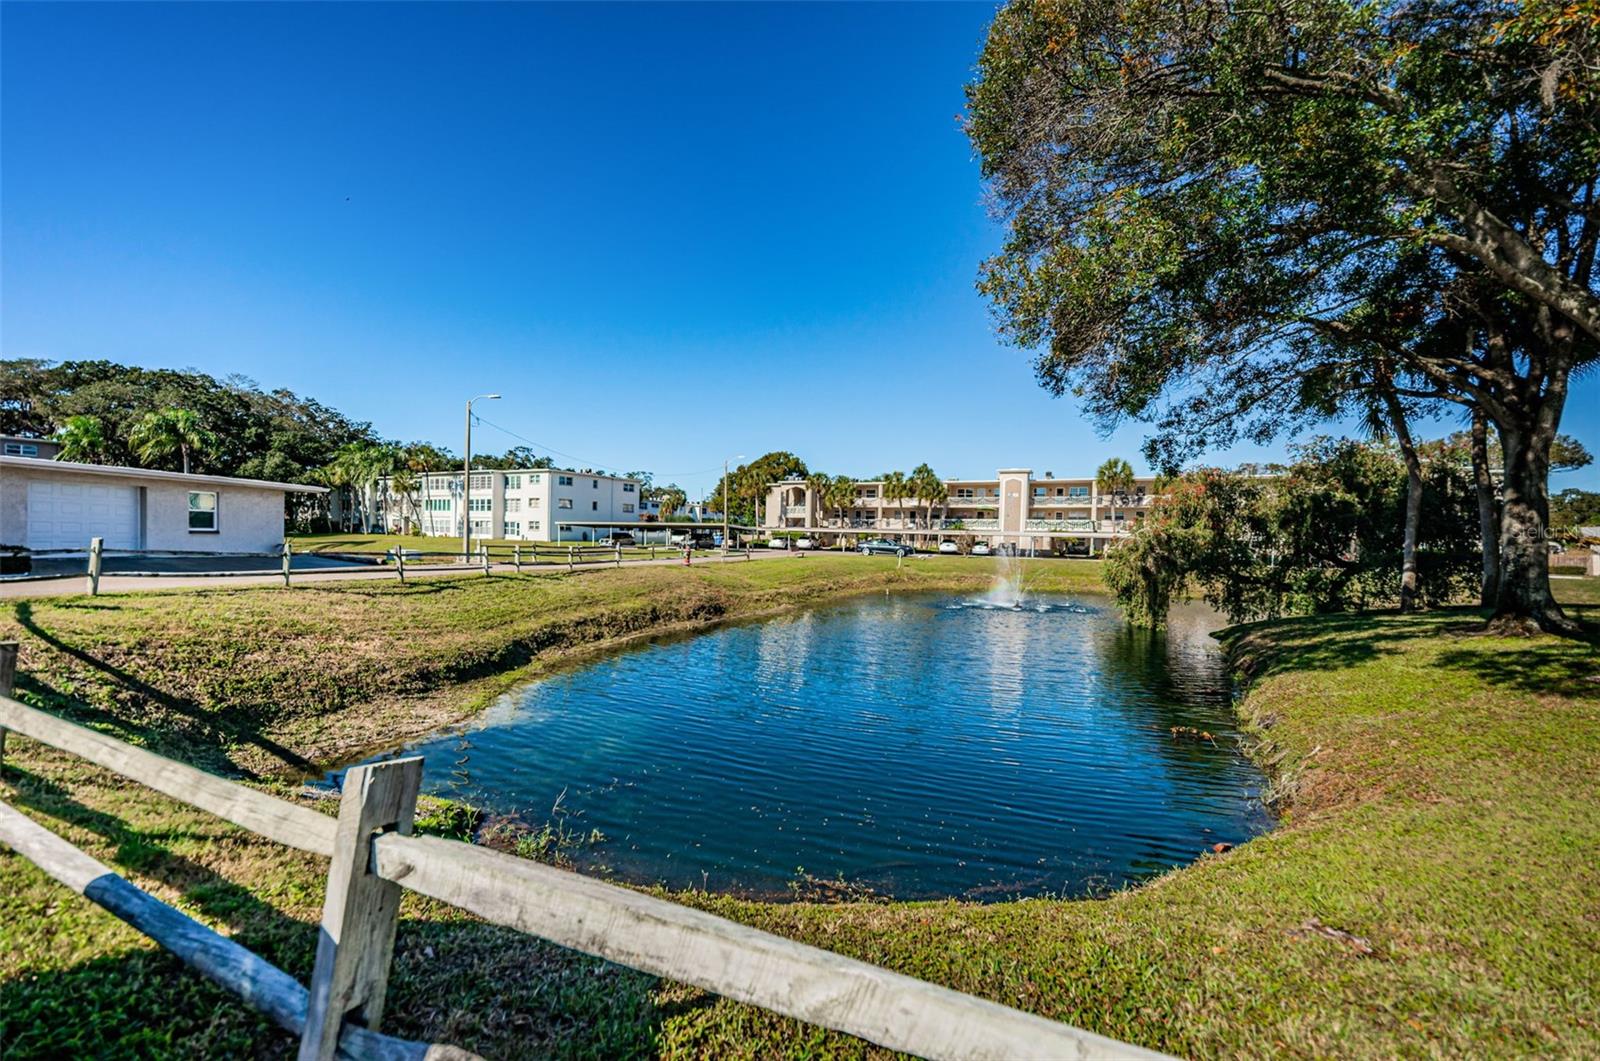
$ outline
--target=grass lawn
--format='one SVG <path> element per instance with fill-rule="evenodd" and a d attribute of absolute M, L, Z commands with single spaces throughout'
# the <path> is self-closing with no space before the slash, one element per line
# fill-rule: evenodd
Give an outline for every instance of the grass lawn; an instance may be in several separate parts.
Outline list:
<path fill-rule="evenodd" d="M 1377 615 L 1296 620 L 1234 630 L 1230 644 L 1253 683 L 1239 708 L 1285 798 L 1283 824 L 1271 834 L 1106 900 L 957 903 L 762 904 L 691 893 L 680 900 L 860 958 L 1172 1053 L 1322 1056 L 1596 1056 L 1600 1042 L 1600 655 L 1590 643 L 1486 638 L 1471 611 Z M 430 729 L 538 670 L 643 634 L 756 615 L 849 592 L 982 586 L 991 567 L 983 560 L 810 556 L 764 563 L 308 587 L 114 595 L 0 603 L 0 637 L 23 640 L 22 698 L 214 769 L 244 771 L 262 780 Z M 455 1042 L 490 1056 L 860 1056 L 865 1045 L 563 951 L 407 895 L 386 1019 L 394 1034 Z M 0 854 L 0 1039 L 8 1056 L 282 1056 L 290 1044 L 252 1013 L 17 857 Z M 1 795 L 133 879 L 305 979 L 312 963 L 325 863 L 272 845 L 71 758 L 12 737 Z M 1038 587 L 1085 591 L 1099 584 L 1093 562 L 1038 563 Z M 429 802 L 429 828 L 460 830 L 459 810 Z M 1597 603 L 1596 580 L 1562 581 L 1559 596 Z"/>

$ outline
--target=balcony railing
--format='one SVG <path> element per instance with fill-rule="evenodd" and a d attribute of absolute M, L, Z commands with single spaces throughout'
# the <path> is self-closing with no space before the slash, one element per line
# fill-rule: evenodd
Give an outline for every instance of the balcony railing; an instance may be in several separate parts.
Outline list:
<path fill-rule="evenodd" d="M 789 518 L 806 517 L 809 513 L 809 508 L 804 505 L 785 505 L 782 510 L 783 517 Z"/>
<path fill-rule="evenodd" d="M 948 499 L 948 507 L 955 508 L 998 508 L 999 502 L 999 497 L 969 497 L 953 496 Z"/>
<path fill-rule="evenodd" d="M 1025 524 L 1026 530 L 1039 531 L 1049 531 L 1071 533 L 1097 533 L 1102 531 L 1102 525 L 1109 522 L 1082 518 L 1056 520 L 1052 519 L 1028 519 Z"/>
<path fill-rule="evenodd" d="M 982 532 L 999 531 L 999 519 L 976 518 L 974 519 L 946 519 L 941 521 L 942 529 L 953 530 L 964 530 Z"/>

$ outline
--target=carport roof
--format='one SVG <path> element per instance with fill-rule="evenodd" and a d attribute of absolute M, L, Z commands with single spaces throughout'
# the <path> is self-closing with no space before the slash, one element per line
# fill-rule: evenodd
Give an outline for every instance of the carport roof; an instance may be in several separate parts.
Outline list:
<path fill-rule="evenodd" d="M 107 476 L 175 482 L 199 485 L 235 486 L 277 490 L 285 492 L 326 493 L 326 487 L 212 475 L 195 474 L 118 466 L 87 464 L 48 459 L 11 456 L 0 456 L 0 468 L 11 467 L 33 471 L 61 473 L 90 476 Z"/>

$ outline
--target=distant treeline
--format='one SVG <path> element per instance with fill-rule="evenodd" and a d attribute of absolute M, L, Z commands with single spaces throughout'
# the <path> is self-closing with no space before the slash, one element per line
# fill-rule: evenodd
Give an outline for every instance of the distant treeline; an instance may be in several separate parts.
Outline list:
<path fill-rule="evenodd" d="M 397 443 L 378 438 L 369 422 L 355 420 L 328 406 L 285 389 L 264 390 L 255 382 L 238 374 L 221 379 L 194 370 L 146 369 L 103 360 L 52 362 L 33 359 L 0 360 L 0 433 L 45 438 L 65 438 L 72 443 L 71 459 L 111 464 L 181 470 L 184 454 L 179 447 L 140 445 L 149 436 L 151 414 L 190 413 L 198 444 L 186 447 L 191 471 L 292 482 L 322 482 L 322 470 L 354 447 L 381 446 L 398 450 L 400 465 L 417 472 L 459 469 L 461 458 L 449 450 L 425 442 Z M 516 447 L 502 455 L 474 456 L 474 467 L 493 468 L 551 466 L 551 461 L 526 447 Z"/>

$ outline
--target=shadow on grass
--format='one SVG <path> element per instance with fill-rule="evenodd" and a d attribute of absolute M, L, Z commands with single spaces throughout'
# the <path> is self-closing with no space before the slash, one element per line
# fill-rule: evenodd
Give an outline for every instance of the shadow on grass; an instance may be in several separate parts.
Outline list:
<path fill-rule="evenodd" d="M 225 744 L 252 744 L 288 766 L 309 774 L 315 765 L 285 746 L 262 735 L 257 720 L 238 716 L 230 709 L 207 711 L 194 701 L 164 691 L 78 647 L 59 638 L 35 621 L 31 602 L 22 601 L 14 608 L 17 621 L 28 633 L 63 654 L 111 679 L 116 685 L 195 723 L 204 738 L 199 747 L 214 768 L 221 767 L 235 774 L 242 773 L 221 748 Z M 112 726 L 122 731 L 136 733 L 148 744 L 158 747 L 180 737 L 170 731 L 142 725 L 88 705 L 39 682 L 24 673 L 18 676 L 17 687 L 30 691 L 47 702 L 57 704 L 79 718 Z"/>
<path fill-rule="evenodd" d="M 454 1044 L 489 1058 L 556 1057 L 640 1057 L 652 1055 L 662 1024 L 677 1013 L 709 1003 L 710 998 L 657 1005 L 654 978 L 547 944 L 511 930 L 477 923 L 401 919 L 381 1030 L 406 1039 Z M 116 1058 L 287 1057 L 295 1053 L 295 1038 L 164 951 L 129 950 L 57 969 L 26 971 L 0 984 L 0 1038 L 7 1061 L 72 1057 Z M 258 941 L 246 945 L 305 983 L 311 960 Z M 315 928 L 303 925 L 310 948 L 315 946 Z"/>
<path fill-rule="evenodd" d="M 132 826 L 116 816 L 88 807 L 74 799 L 66 787 L 8 762 L 2 776 L 10 785 L 6 801 L 52 819 L 91 831 L 116 847 L 109 860 L 122 869 L 135 871 L 180 893 L 184 900 L 203 915 L 239 930 L 260 922 L 264 918 L 279 918 L 287 924 L 300 924 L 282 916 L 278 910 L 202 864 L 170 851 L 163 842 L 174 834 L 150 833 Z M 314 939 L 307 939 L 307 947 L 314 947 Z"/>
<path fill-rule="evenodd" d="M 1248 678 L 1300 671 L 1332 671 L 1357 667 L 1386 656 L 1401 654 L 1421 643 L 1447 641 L 1458 646 L 1441 651 L 1432 662 L 1440 668 L 1470 672 L 1486 682 L 1527 691 L 1573 696 L 1593 695 L 1599 688 L 1590 677 L 1599 671 L 1600 628 L 1592 620 L 1593 610 L 1568 606 L 1568 615 L 1577 619 L 1582 631 L 1577 637 L 1533 637 L 1512 646 L 1486 644 L 1489 611 L 1461 606 L 1414 614 L 1379 612 L 1308 616 L 1238 625 L 1219 632 L 1216 636 Z M 1584 660 L 1598 664 L 1585 669 Z"/>

